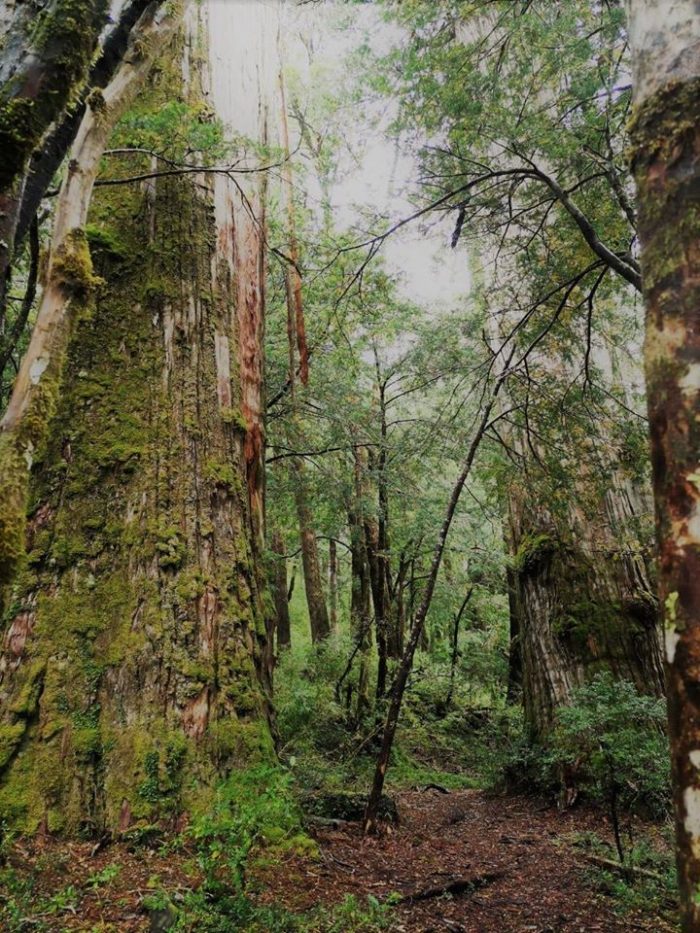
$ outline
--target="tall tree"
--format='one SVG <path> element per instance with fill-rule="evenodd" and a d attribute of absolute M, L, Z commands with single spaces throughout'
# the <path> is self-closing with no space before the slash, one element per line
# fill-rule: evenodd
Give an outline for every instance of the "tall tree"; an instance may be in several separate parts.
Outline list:
<path fill-rule="evenodd" d="M 633 170 L 636 179 L 646 317 L 645 359 L 659 556 L 659 590 L 665 629 L 670 732 L 683 929 L 688 933 L 700 931 L 700 695 L 698 684 L 700 657 L 700 531 L 698 527 L 700 502 L 700 225 L 700 18 L 694 1 L 676 0 L 663 4 L 648 0 L 630 0 L 628 6 L 634 89 L 634 106 L 631 125 Z"/>
<path fill-rule="evenodd" d="M 231 193 L 209 175 L 172 173 L 149 184 L 97 188 L 86 226 L 68 232 L 77 252 L 53 257 L 54 276 L 71 298 L 91 285 L 94 309 L 80 308 L 62 377 L 52 374 L 55 414 L 48 421 L 46 442 L 32 450 L 26 541 L 8 592 L 5 635 L 0 667 L 2 702 L 0 809 L 19 828 L 95 832 L 125 829 L 136 820 L 172 819 L 209 801 L 216 783 L 232 769 L 273 755 L 261 665 L 264 618 L 246 478 L 245 436 L 249 426 L 239 407 L 237 291 L 248 284 L 225 270 L 235 268 Z M 224 146 L 222 125 L 206 115 L 216 112 L 216 90 L 208 98 L 201 88 L 234 88 L 260 79 L 260 69 L 248 60 L 245 80 L 237 73 L 242 59 L 200 54 L 237 33 L 261 29 L 254 10 L 208 2 L 196 9 L 159 59 L 156 73 L 115 132 L 114 147 L 137 150 L 159 146 L 163 157 L 183 160 L 185 148 L 205 162 L 207 148 Z M 159 47 L 152 34 L 115 74 L 103 96 Z M 28 431 L 48 411 L 39 391 L 37 405 L 22 417 Z M 48 369 L 41 364 L 31 370 L 28 384 L 43 387 Z M 119 157 L 127 172 L 139 152 Z M 101 281 L 90 271 L 90 246 Z"/>

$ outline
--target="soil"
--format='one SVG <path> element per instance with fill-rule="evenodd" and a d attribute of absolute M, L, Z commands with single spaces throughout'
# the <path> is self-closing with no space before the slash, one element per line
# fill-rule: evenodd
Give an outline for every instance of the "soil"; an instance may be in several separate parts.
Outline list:
<path fill-rule="evenodd" d="M 363 838 L 359 824 L 338 822 L 310 827 L 322 855 L 316 860 L 294 856 L 257 870 L 252 886 L 255 899 L 301 911 L 319 905 L 333 905 L 352 893 L 362 900 L 369 894 L 381 900 L 393 893 L 401 897 L 391 929 L 397 933 L 427 933 L 440 930 L 455 933 L 661 933 L 675 929 L 666 918 L 616 914 L 613 903 L 586 881 L 587 862 L 573 843 L 578 833 L 591 830 L 608 839 L 611 831 L 600 813 L 579 808 L 563 812 L 536 799 L 524 797 L 491 797 L 479 791 L 442 792 L 430 789 L 401 793 L 397 798 L 400 822 L 377 837 Z M 36 878 L 35 895 L 45 897 L 72 884 L 78 893 L 77 906 L 57 909 L 55 919 L 42 915 L 43 928 L 53 931 L 89 931 L 97 928 L 135 933 L 153 928 L 142 903 L 156 883 L 172 893 L 196 886 L 190 853 L 163 855 L 158 849 L 114 843 L 93 852 L 94 844 L 37 839 L 17 843 L 10 862 L 18 873 Z M 121 865 L 118 875 L 105 886 L 91 885 L 89 879 L 115 863 Z"/>
<path fill-rule="evenodd" d="M 590 830 L 607 839 L 612 833 L 601 813 L 577 808 L 562 812 L 540 800 L 524 797 L 493 797 L 477 791 L 442 792 L 431 790 L 403 793 L 399 798 L 400 825 L 378 838 L 363 838 L 358 824 L 345 824 L 340 829 L 323 828 L 314 832 L 322 852 L 322 864 L 297 876 L 270 877 L 266 898 L 302 907 L 337 901 L 348 893 L 360 896 L 371 894 L 380 899 L 395 891 L 406 899 L 397 909 L 396 931 L 411 933 L 450 931 L 454 933 L 618 933 L 674 931 L 675 927 L 662 918 L 617 915 L 611 903 L 586 883 L 587 862 L 572 844 L 577 834 Z M 410 896 L 457 881 L 467 882 L 462 893 L 418 900 Z"/>

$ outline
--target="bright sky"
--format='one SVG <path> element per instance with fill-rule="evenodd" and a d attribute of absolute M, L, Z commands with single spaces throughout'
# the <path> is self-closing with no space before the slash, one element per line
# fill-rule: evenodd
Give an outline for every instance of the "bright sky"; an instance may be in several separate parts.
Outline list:
<path fill-rule="evenodd" d="M 409 193 L 417 191 L 415 181 L 419 173 L 417 165 L 403 146 L 396 147 L 395 141 L 385 133 L 392 114 L 385 101 L 376 101 L 354 110 L 346 124 L 346 140 L 356 159 L 341 156 L 343 169 L 341 182 L 333 189 L 334 222 L 340 227 L 352 228 L 359 224 L 362 230 L 365 211 L 380 212 L 385 219 L 369 232 L 375 235 L 416 210 Z M 416 221 L 390 237 L 382 248 L 388 271 L 399 276 L 400 288 L 405 296 L 419 302 L 429 310 L 432 304 L 437 309 L 458 304 L 469 291 L 470 281 L 467 252 L 462 246 L 452 251 L 450 241 L 455 218 L 451 215 L 438 223 L 432 218 L 428 227 Z M 382 21 L 377 9 L 370 4 L 353 6 L 351 23 L 345 15 L 344 29 L 340 27 L 337 9 L 329 2 L 304 8 L 299 20 L 296 33 L 313 36 L 314 72 L 327 75 L 331 85 L 342 85 L 346 77 L 345 58 L 364 41 L 369 41 L 373 50 L 380 53 L 387 51 L 400 35 L 396 27 Z M 299 41 L 294 48 L 294 64 L 308 58 L 303 44 Z"/>

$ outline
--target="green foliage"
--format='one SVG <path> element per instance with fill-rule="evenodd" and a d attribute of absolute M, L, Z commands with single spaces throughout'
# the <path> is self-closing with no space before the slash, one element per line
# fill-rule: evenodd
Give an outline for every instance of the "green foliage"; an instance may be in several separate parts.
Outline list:
<path fill-rule="evenodd" d="M 633 685 L 624 681 L 616 681 L 608 674 L 599 674 L 593 680 L 576 691 L 570 706 L 562 707 L 557 713 L 557 722 L 552 737 L 548 763 L 555 769 L 568 769 L 575 773 L 577 782 L 594 799 L 606 804 L 614 787 L 624 810 L 635 809 L 660 817 L 668 814 L 670 806 L 670 784 L 668 743 L 664 730 L 666 719 L 665 705 L 662 700 L 639 694 Z"/>
<path fill-rule="evenodd" d="M 675 863 L 673 856 L 673 838 L 671 829 L 667 826 L 662 833 L 655 836 L 639 839 L 628 848 L 626 858 L 630 870 L 620 870 L 592 861 L 585 873 L 588 883 L 603 895 L 613 900 L 617 911 L 621 914 L 641 913 L 656 918 L 666 918 L 672 925 L 676 920 L 677 890 L 677 879 Z M 571 841 L 573 846 L 587 855 L 597 856 L 612 861 L 616 861 L 616 855 L 612 846 L 595 833 L 577 833 Z"/>
<path fill-rule="evenodd" d="M 254 847 L 268 845 L 293 847 L 294 840 L 301 835 L 300 814 L 291 793 L 289 775 L 278 767 L 260 765 L 245 770 L 233 772 L 224 784 L 218 789 L 213 807 L 194 821 L 187 834 L 197 845 L 199 864 L 205 875 L 205 889 L 212 894 L 223 889 L 239 891 L 243 889 L 247 864 Z M 222 885 L 219 873 L 220 868 L 226 869 L 225 880 Z"/>

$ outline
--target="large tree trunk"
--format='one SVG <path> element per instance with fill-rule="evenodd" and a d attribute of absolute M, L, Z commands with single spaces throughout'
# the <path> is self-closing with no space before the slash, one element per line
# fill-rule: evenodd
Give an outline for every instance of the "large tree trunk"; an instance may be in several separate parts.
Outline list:
<path fill-rule="evenodd" d="M 291 459 L 293 475 L 295 499 L 299 529 L 306 598 L 309 615 L 312 642 L 317 643 L 327 638 L 330 633 L 330 627 L 323 585 L 323 580 L 313 519 L 313 514 L 309 503 L 303 463 L 301 459 L 296 457 Z"/>
<path fill-rule="evenodd" d="M 671 0 L 663 4 L 649 0 L 630 0 L 628 4 L 633 67 L 634 107 L 631 125 L 633 167 L 637 185 L 644 294 L 647 311 L 645 358 L 659 557 L 659 597 L 664 610 L 669 716 L 683 930 L 700 931 L 700 555 L 700 70 L 700 19 L 695 1 Z"/>
<path fill-rule="evenodd" d="M 540 739 L 551 729 L 557 709 L 570 701 L 573 689 L 597 670 L 609 670 L 615 676 L 633 681 L 640 691 L 663 695 L 663 674 L 656 604 L 649 575 L 648 558 L 642 555 L 640 544 L 631 540 L 631 529 L 643 505 L 628 487 L 618 485 L 609 490 L 595 522 L 572 506 L 566 521 L 554 518 L 544 507 L 532 502 L 532 491 L 512 490 L 510 500 L 510 537 L 512 552 L 512 630 L 517 631 L 522 672 L 522 693 L 527 725 L 532 738 Z"/>
<path fill-rule="evenodd" d="M 246 285 L 220 273 L 236 244 L 226 237 L 232 223 L 208 176 L 159 179 L 156 189 L 99 189 L 89 216 L 115 248 L 95 254 L 96 269 L 104 279 L 92 316 L 82 315 L 71 344 L 45 451 L 36 451 L 30 483 L 26 558 L 14 583 L 1 662 L 0 811 L 17 828 L 75 831 L 122 830 L 139 821 L 172 820 L 209 804 L 217 781 L 235 767 L 273 756 L 266 697 L 259 671 L 264 627 L 246 482 L 246 421 L 237 416 L 239 375 L 232 369 L 238 329 L 236 289 Z M 246 9 L 209 2 L 201 8 L 203 23 L 191 16 L 191 42 L 176 41 L 159 68 L 159 80 L 149 91 L 154 111 L 172 98 L 202 104 L 200 74 L 182 86 L 199 61 L 200 36 L 246 28 Z M 239 62 L 212 57 L 213 84 L 235 78 L 216 70 Z"/>

